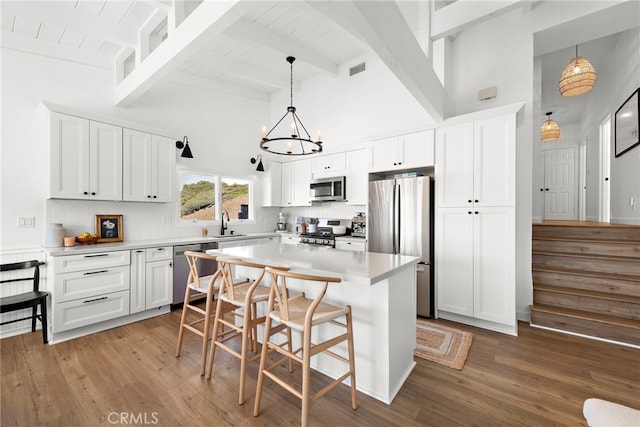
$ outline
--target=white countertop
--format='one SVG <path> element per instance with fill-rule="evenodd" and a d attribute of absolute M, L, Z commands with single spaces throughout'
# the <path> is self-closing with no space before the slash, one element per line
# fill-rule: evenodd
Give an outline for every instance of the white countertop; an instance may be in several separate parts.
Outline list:
<path fill-rule="evenodd" d="M 191 244 L 209 243 L 214 242 L 223 241 L 246 240 L 267 237 L 274 237 L 278 235 L 274 232 L 266 232 L 262 233 L 250 233 L 233 235 L 229 234 L 222 237 L 218 236 L 198 237 L 179 237 L 155 239 L 119 242 L 115 243 L 100 243 L 88 245 L 81 245 L 77 244 L 72 247 L 61 247 L 43 248 L 52 256 L 62 256 L 92 253 L 110 251 L 129 250 L 153 247 L 171 246 Z"/>
<path fill-rule="evenodd" d="M 397 270 L 414 265 L 419 261 L 418 257 L 367 252 L 355 252 L 338 250 L 330 248 L 307 245 L 291 245 L 276 243 L 269 243 L 261 245 L 250 245 L 238 247 L 208 250 L 207 253 L 234 257 L 247 260 L 251 260 L 268 265 L 287 267 L 297 272 L 341 277 L 343 281 L 365 284 L 374 284 L 393 275 Z"/>

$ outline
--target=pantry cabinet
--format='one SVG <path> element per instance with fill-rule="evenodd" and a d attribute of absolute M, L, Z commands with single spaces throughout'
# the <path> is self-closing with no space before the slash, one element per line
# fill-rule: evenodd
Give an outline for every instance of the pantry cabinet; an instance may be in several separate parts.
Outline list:
<path fill-rule="evenodd" d="M 403 135 L 376 141 L 372 143 L 371 147 L 370 168 L 371 172 L 401 170 L 406 169 L 428 167 L 434 165 L 434 129 Z"/>
<path fill-rule="evenodd" d="M 472 208 L 439 208 L 436 219 L 439 231 L 436 235 L 437 258 L 438 310 L 510 326 L 515 324 L 515 216 L 513 207 L 482 207 Z"/>
<path fill-rule="evenodd" d="M 174 199 L 175 164 L 175 141 L 172 139 L 135 130 L 125 128 L 123 132 L 123 201 L 170 202 Z"/>
<path fill-rule="evenodd" d="M 50 184 L 50 198 L 92 200 L 122 200 L 122 128 L 117 126 L 59 113 L 51 113 L 51 123 Z"/>
<path fill-rule="evenodd" d="M 438 129 L 436 140 L 436 152 L 438 169 L 437 184 L 438 207 L 483 206 L 514 206 L 515 199 L 515 118 L 511 116 L 502 116 L 442 128 Z"/>
<path fill-rule="evenodd" d="M 438 316 L 444 318 L 515 335 L 517 331 L 515 311 L 515 175 L 516 113 L 462 122 L 440 128 L 436 132 L 436 157 L 435 178 L 436 192 L 435 253 L 437 300 Z"/>
<path fill-rule="evenodd" d="M 134 313 L 169 304 L 172 302 L 173 278 L 173 263 L 172 259 L 173 255 L 172 247 L 160 247 L 156 248 L 150 248 L 133 250 L 131 256 L 130 312 Z"/>

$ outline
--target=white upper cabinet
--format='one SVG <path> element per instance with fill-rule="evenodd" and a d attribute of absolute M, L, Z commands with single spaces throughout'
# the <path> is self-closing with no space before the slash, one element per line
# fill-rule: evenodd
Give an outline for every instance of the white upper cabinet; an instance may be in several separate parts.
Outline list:
<path fill-rule="evenodd" d="M 122 200 L 122 128 L 108 124 L 59 113 L 51 113 L 51 155 L 50 198 L 106 200 Z"/>
<path fill-rule="evenodd" d="M 385 139 L 373 142 L 371 146 L 371 155 L 370 170 L 374 172 L 387 171 L 434 166 L 434 129 L 424 131 Z"/>
<path fill-rule="evenodd" d="M 312 158 L 312 176 L 314 179 L 319 178 L 339 176 L 345 174 L 347 168 L 346 155 L 343 151 L 342 153 L 331 154 Z"/>
<path fill-rule="evenodd" d="M 346 152 L 347 173 L 346 171 L 346 203 L 349 205 L 366 205 L 368 201 L 368 180 L 367 153 L 367 149 L 361 149 L 357 150 Z"/>
<path fill-rule="evenodd" d="M 123 133 L 124 137 L 123 147 L 123 200 L 128 201 L 173 202 L 175 174 L 175 156 L 174 141 L 171 139 L 125 128 Z"/>
<path fill-rule="evenodd" d="M 292 162 L 291 179 L 292 189 L 292 206 L 311 206 L 310 188 L 311 174 L 311 159 L 305 159 Z"/>
<path fill-rule="evenodd" d="M 281 164 L 281 206 L 287 207 L 293 206 L 293 189 L 292 172 L 293 168 L 292 166 L 293 162 L 286 162 Z"/>
<path fill-rule="evenodd" d="M 515 117 L 511 115 L 479 120 L 474 122 L 445 127 L 438 129 L 436 139 L 437 187 L 438 207 L 484 206 L 513 206 L 515 202 Z"/>

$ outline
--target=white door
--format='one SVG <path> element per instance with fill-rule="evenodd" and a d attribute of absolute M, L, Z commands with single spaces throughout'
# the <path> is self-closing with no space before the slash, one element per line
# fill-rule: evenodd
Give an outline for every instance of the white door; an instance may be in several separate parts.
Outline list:
<path fill-rule="evenodd" d="M 122 200 L 122 158 L 123 150 L 122 145 L 123 137 L 122 128 L 117 126 L 99 122 L 91 121 L 90 124 L 90 198 L 96 200 Z"/>
<path fill-rule="evenodd" d="M 162 261 L 147 262 L 145 276 L 146 276 L 145 291 L 145 304 L 147 310 L 156 307 L 172 303 L 172 293 L 173 273 L 171 260 L 164 260 Z"/>
<path fill-rule="evenodd" d="M 151 176 L 151 135 L 147 133 L 142 132 L 125 128 L 123 132 L 123 200 L 128 201 L 148 201 L 152 200 Z"/>
<path fill-rule="evenodd" d="M 576 158 L 576 147 L 570 147 L 554 150 L 549 150 L 545 151 L 545 163 L 544 167 L 545 175 L 544 200 L 544 219 L 549 220 L 573 220 L 577 219 L 577 199 Z"/>
<path fill-rule="evenodd" d="M 473 206 L 473 179 L 474 155 L 473 124 L 467 123 L 440 128 L 436 132 L 436 182 L 437 188 L 436 195 L 439 207 L 448 207 Z"/>
<path fill-rule="evenodd" d="M 50 196 L 55 198 L 76 199 L 89 199 L 89 161 L 90 157 L 89 150 L 89 120 L 57 113 L 51 113 L 51 139 Z"/>
<path fill-rule="evenodd" d="M 474 210 L 470 208 L 442 208 L 437 210 L 437 222 L 439 232 L 435 235 L 436 257 L 437 308 L 442 311 L 469 316 L 474 316 L 474 285 L 473 281 L 474 273 Z"/>

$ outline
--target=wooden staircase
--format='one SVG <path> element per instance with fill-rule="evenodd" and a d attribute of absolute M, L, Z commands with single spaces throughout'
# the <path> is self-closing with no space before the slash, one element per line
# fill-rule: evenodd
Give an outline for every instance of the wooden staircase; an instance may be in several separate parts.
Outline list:
<path fill-rule="evenodd" d="M 531 308 L 531 324 L 584 335 L 640 346 L 640 226 L 584 222 L 556 221 L 533 225 L 532 248 L 533 302 Z"/>

